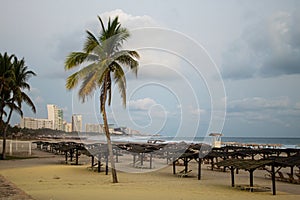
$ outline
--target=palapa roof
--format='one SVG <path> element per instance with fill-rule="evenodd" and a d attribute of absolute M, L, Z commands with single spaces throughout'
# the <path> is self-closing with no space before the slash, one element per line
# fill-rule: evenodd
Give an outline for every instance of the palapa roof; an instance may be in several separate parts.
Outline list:
<path fill-rule="evenodd" d="M 274 161 L 270 160 L 254 160 L 232 159 L 228 159 L 217 163 L 218 166 L 231 167 L 237 168 L 239 169 L 250 170 L 254 170 L 258 168 L 263 167 L 263 166 L 271 164 Z"/>
<path fill-rule="evenodd" d="M 268 159 L 274 161 L 275 165 L 285 167 L 287 167 L 300 166 L 300 155 L 295 155 L 297 156 L 283 157 L 271 157 Z"/>

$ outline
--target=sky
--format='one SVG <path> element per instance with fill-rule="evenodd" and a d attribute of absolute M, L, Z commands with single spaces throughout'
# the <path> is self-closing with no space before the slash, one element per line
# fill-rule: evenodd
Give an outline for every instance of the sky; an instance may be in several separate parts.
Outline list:
<path fill-rule="evenodd" d="M 97 16 L 101 17 L 106 24 L 109 17 L 119 16 L 121 24 L 130 31 L 132 37 L 124 44 L 123 49 L 132 49 L 138 51 L 141 57 L 139 61 L 140 66 L 137 78 L 126 69 L 127 85 L 127 104 L 126 109 L 122 106 L 118 90 L 113 86 L 112 106 L 108 110 L 109 122 L 117 125 L 130 127 L 144 133 L 183 137 L 207 136 L 210 132 L 219 132 L 228 137 L 300 137 L 300 93 L 298 88 L 300 84 L 300 12 L 299 14 L 300 2 L 296 0 L 230 0 L 224 1 L 208 0 L 180 1 L 176 0 L 128 1 L 112 1 L 92 0 L 87 1 L 69 0 L 60 1 L 40 0 L 2 0 L 0 10 L 0 52 L 14 54 L 19 58 L 25 58 L 26 65 L 38 75 L 30 79 L 31 90 L 27 92 L 37 106 L 37 113 L 33 115 L 28 107 L 24 106 L 24 117 L 47 118 L 46 104 L 55 104 L 64 110 L 64 119 L 70 123 L 72 114 L 83 114 L 84 123 L 103 123 L 99 111 L 99 94 L 97 90 L 84 104 L 78 99 L 77 90 L 69 91 L 65 89 L 66 78 L 81 67 L 72 71 L 64 71 L 64 62 L 67 55 L 73 51 L 81 51 L 86 37 L 86 29 L 98 35 L 100 28 Z M 11 124 L 20 123 L 20 118 L 15 112 Z"/>

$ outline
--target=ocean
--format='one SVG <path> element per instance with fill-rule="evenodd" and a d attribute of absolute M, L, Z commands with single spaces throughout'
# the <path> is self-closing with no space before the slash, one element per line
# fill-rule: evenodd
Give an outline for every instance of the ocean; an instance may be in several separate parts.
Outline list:
<path fill-rule="evenodd" d="M 283 149 L 284 148 L 300 148 L 300 138 L 289 138 L 269 137 L 221 137 L 221 141 L 224 142 L 233 142 L 251 144 L 281 144 Z M 166 142 L 181 142 L 183 141 L 189 143 L 200 143 L 202 142 L 209 143 L 212 141 L 212 137 L 181 137 L 161 136 L 112 136 L 112 141 L 115 142 L 146 142 L 149 140 L 160 140 Z M 91 140 L 99 142 L 105 142 L 106 140 L 105 136 L 103 135 L 98 135 L 100 136 L 95 136 L 87 137 L 88 140 Z"/>

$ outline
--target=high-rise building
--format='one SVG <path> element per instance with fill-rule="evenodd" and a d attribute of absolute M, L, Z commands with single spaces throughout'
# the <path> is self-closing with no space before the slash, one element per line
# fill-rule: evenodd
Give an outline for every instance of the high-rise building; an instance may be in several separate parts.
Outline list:
<path fill-rule="evenodd" d="M 24 118 L 21 118 L 20 126 L 21 128 L 36 129 L 41 129 L 43 128 L 52 129 L 53 125 L 52 120 L 44 119 L 39 119 L 27 117 L 22 117 Z"/>
<path fill-rule="evenodd" d="M 47 105 L 48 115 L 48 119 L 52 121 L 53 123 L 52 129 L 57 130 L 64 130 L 63 127 L 63 110 L 59 108 L 56 105 L 50 104 Z"/>
<path fill-rule="evenodd" d="M 72 131 L 75 132 L 82 132 L 82 115 L 77 114 L 73 114 L 72 117 Z"/>

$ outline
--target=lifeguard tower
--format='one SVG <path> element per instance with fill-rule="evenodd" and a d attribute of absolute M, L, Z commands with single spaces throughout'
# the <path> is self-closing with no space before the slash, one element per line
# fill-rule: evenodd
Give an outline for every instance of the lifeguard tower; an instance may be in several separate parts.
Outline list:
<path fill-rule="evenodd" d="M 221 138 L 222 134 L 220 133 L 210 133 L 209 136 L 213 137 L 212 140 L 212 146 L 218 148 L 222 147 L 221 146 Z"/>

